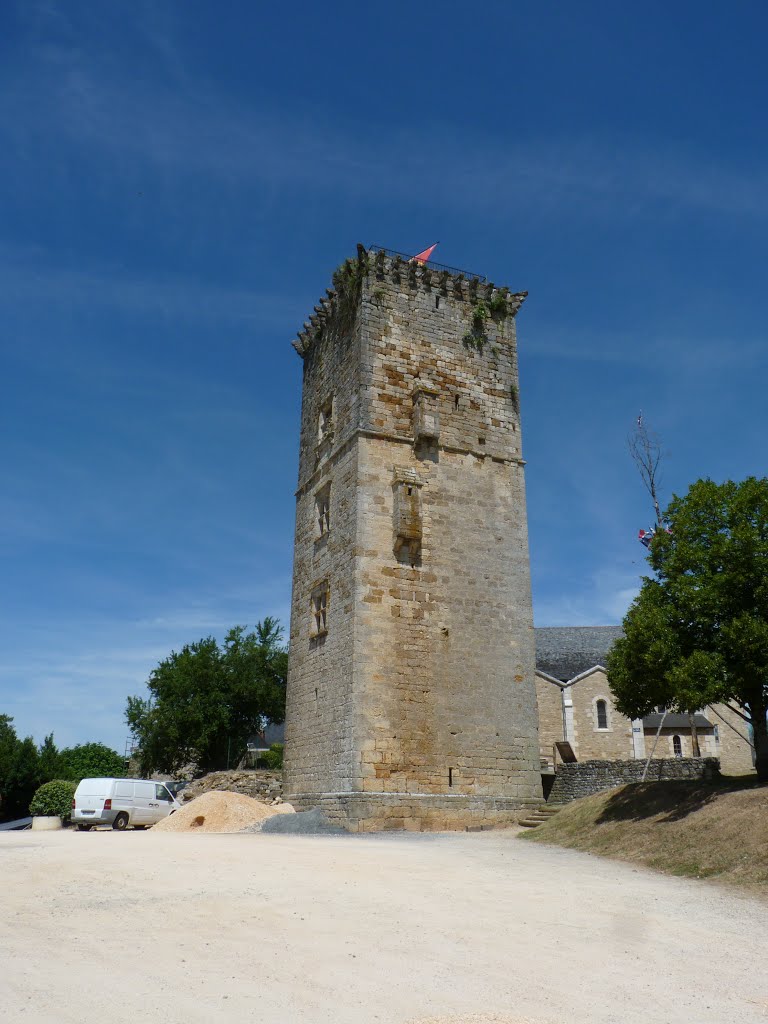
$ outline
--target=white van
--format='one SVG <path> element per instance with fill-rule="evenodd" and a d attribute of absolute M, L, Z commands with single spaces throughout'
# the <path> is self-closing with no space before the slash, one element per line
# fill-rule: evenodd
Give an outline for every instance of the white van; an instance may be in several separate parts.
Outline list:
<path fill-rule="evenodd" d="M 148 827 L 168 816 L 181 806 L 164 784 L 147 780 L 108 778 L 84 778 L 78 785 L 72 803 L 71 820 L 79 830 L 86 831 L 97 825 L 111 825 L 113 829 L 124 830 L 130 825 L 140 829 Z"/>

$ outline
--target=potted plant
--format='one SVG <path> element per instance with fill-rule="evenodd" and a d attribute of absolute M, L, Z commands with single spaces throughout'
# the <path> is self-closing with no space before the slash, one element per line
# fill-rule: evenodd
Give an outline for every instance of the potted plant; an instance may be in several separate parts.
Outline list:
<path fill-rule="evenodd" d="M 76 787 L 76 783 L 64 780 L 54 780 L 44 784 L 38 788 L 30 804 L 30 813 L 33 817 L 32 830 L 49 830 L 60 829 L 65 821 L 69 820 Z"/>

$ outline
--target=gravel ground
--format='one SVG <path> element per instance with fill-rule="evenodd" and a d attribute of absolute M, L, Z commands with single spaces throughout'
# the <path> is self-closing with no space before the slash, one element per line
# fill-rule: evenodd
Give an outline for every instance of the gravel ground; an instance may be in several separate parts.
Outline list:
<path fill-rule="evenodd" d="M 511 833 L 349 836 L 69 832 L 1 834 L 0 1011 L 3 1020 L 65 1024 L 212 1024 L 280 1021 L 289 1024 L 412 1024 L 436 1021 L 518 1024 L 766 1024 L 768 1017 L 767 925 L 765 904 L 701 882 L 675 879 L 571 851 L 522 843 Z"/>
<path fill-rule="evenodd" d="M 271 817 L 244 829 L 243 832 L 260 831 L 270 834 L 319 835 L 325 834 L 338 835 L 344 835 L 344 831 L 333 826 L 322 811 L 318 807 L 307 811 Z"/>

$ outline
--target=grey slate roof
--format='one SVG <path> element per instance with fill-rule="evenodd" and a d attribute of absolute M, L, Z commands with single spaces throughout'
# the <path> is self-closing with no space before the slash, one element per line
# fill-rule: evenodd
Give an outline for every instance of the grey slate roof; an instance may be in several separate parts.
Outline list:
<path fill-rule="evenodd" d="M 682 729 L 686 730 L 690 728 L 689 717 L 687 714 L 674 713 L 669 712 L 664 721 L 663 729 Z M 662 718 L 662 713 L 653 713 L 643 718 L 643 725 L 644 729 L 651 729 L 655 731 L 658 727 Z M 697 728 L 712 729 L 714 725 L 703 715 L 698 713 L 694 715 L 694 723 Z"/>
<path fill-rule="evenodd" d="M 605 665 L 607 654 L 614 641 L 622 635 L 622 628 L 618 626 L 581 626 L 577 627 L 535 627 L 536 661 L 537 669 L 564 682 L 597 665 Z"/>

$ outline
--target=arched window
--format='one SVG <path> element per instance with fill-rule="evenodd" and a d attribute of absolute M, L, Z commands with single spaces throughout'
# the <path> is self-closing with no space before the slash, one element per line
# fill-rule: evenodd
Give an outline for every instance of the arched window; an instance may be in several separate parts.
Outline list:
<path fill-rule="evenodd" d="M 602 699 L 596 700 L 596 706 L 597 728 L 604 730 L 608 728 L 607 702 Z"/>
<path fill-rule="evenodd" d="M 677 758 L 682 758 L 683 755 L 682 750 L 682 746 L 681 737 L 678 735 L 674 735 L 672 739 L 674 756 Z"/>

